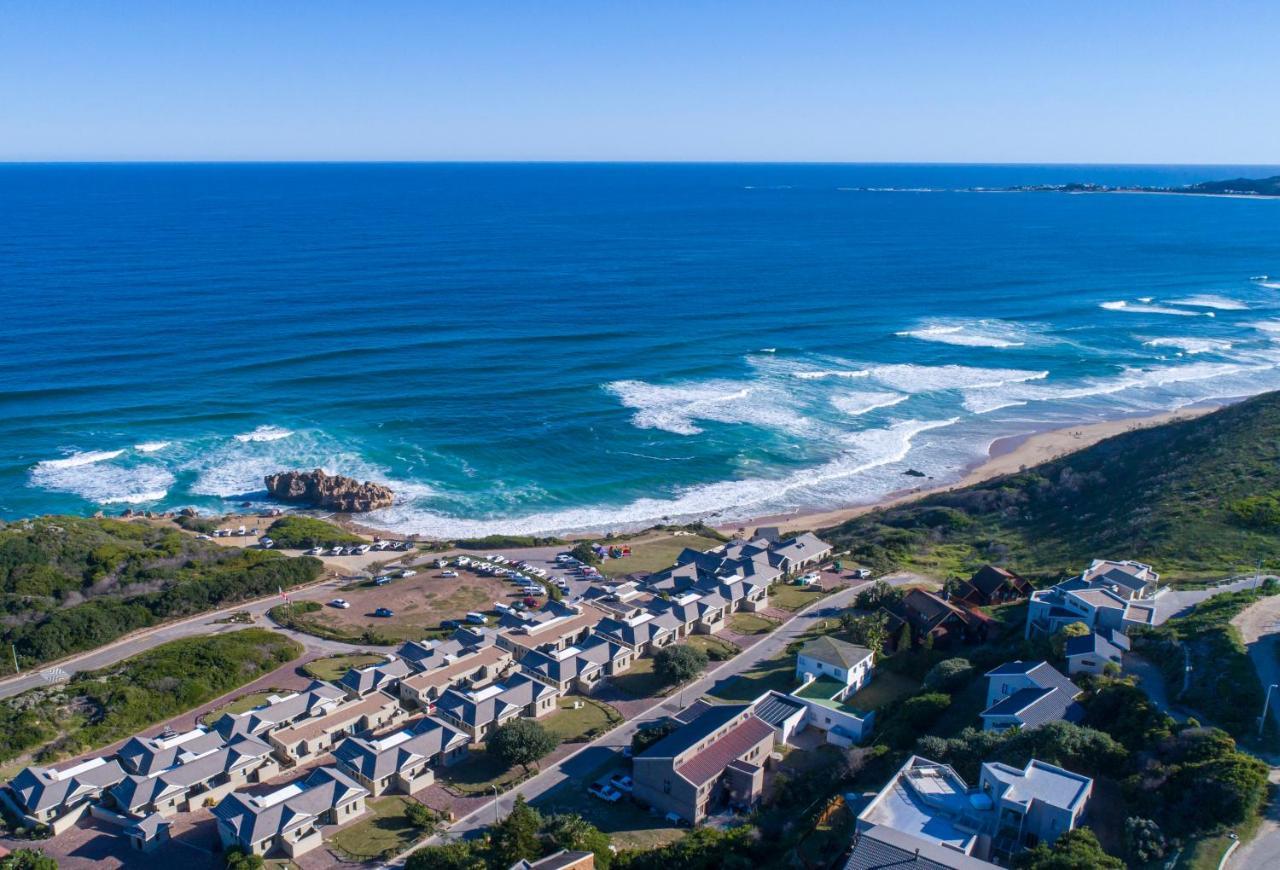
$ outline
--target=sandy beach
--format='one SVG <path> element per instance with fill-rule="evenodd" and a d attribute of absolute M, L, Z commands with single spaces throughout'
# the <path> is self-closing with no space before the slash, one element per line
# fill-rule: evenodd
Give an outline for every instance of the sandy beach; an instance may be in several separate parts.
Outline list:
<path fill-rule="evenodd" d="M 1225 402 L 1203 404 L 1151 415 L 1116 419 L 997 439 L 991 445 L 986 459 L 968 468 L 960 479 L 944 484 L 924 485 L 895 492 L 873 503 L 840 509 L 760 518 L 745 525 L 771 525 L 786 531 L 812 530 L 834 526 L 879 508 L 908 502 L 935 493 L 968 486 L 1039 464 L 1085 448 L 1121 433 L 1201 416 L 1222 407 Z M 734 534 L 742 524 L 719 527 L 724 534 Z"/>

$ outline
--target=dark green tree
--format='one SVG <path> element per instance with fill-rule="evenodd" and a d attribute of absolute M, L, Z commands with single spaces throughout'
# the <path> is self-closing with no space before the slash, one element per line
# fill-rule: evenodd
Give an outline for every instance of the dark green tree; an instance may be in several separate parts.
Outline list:
<path fill-rule="evenodd" d="M 490 839 L 490 863 L 505 868 L 521 860 L 535 860 L 542 856 L 543 849 L 539 834 L 543 819 L 538 811 L 529 806 L 522 795 L 517 795 L 512 811 L 507 817 L 493 827 Z"/>
<path fill-rule="evenodd" d="M 677 645 L 663 648 L 654 657 L 654 674 L 665 684 L 678 684 L 693 679 L 707 667 L 709 660 L 707 655 L 702 650 L 686 645 Z"/>
<path fill-rule="evenodd" d="M 1091 830 L 1085 827 L 1066 832 L 1057 838 L 1052 848 L 1042 843 L 1016 857 L 1014 863 L 1019 870 L 1124 870 L 1125 865 L 1121 860 L 1106 853 Z"/>
<path fill-rule="evenodd" d="M 555 749 L 558 741 L 541 724 L 531 719 L 518 717 L 499 727 L 486 742 L 486 750 L 492 753 L 508 766 L 519 765 L 527 771 L 531 765 Z"/>

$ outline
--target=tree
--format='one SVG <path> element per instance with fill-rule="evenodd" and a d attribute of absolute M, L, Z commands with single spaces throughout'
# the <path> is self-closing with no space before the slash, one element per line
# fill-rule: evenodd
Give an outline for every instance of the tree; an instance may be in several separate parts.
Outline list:
<path fill-rule="evenodd" d="M 487 862 L 470 841 L 459 840 L 445 845 L 424 847 L 410 854 L 405 863 L 405 870 L 486 870 Z"/>
<path fill-rule="evenodd" d="M 58 865 L 56 860 L 46 855 L 40 850 L 22 848 L 14 851 L 0 859 L 0 870 L 58 870 Z"/>
<path fill-rule="evenodd" d="M 694 678 L 708 666 L 709 658 L 702 650 L 686 645 L 664 647 L 654 657 L 654 673 L 665 684 L 678 684 Z"/>
<path fill-rule="evenodd" d="M 1143 864 L 1165 857 L 1166 841 L 1158 825 L 1153 820 L 1130 816 L 1125 823 L 1125 842 L 1130 855 L 1136 862 Z"/>
<path fill-rule="evenodd" d="M 896 648 L 899 651 L 906 652 L 911 650 L 913 645 L 913 635 L 910 623 L 904 623 L 900 631 Z"/>
<path fill-rule="evenodd" d="M 873 611 L 885 606 L 896 603 L 902 599 L 903 595 L 902 591 L 882 579 L 875 581 L 871 586 L 861 591 L 856 599 L 856 605 L 859 610 L 868 611 Z"/>
<path fill-rule="evenodd" d="M 633 755 L 637 755 L 663 738 L 678 729 L 679 725 L 673 719 L 663 719 L 647 727 L 639 727 L 633 735 L 631 743 Z"/>
<path fill-rule="evenodd" d="M 497 729 L 487 741 L 486 749 L 494 754 L 508 766 L 519 764 L 527 771 L 531 765 L 555 749 L 558 741 L 539 723 L 529 718 L 517 717 Z"/>
<path fill-rule="evenodd" d="M 583 541 L 573 547 L 570 551 L 570 555 L 580 562 L 590 565 L 600 565 L 602 560 L 590 542 Z"/>
<path fill-rule="evenodd" d="M 1124 870 L 1124 862 L 1104 852 L 1094 833 L 1085 826 L 1067 832 L 1058 837 L 1052 848 L 1041 842 L 1034 848 L 1023 853 L 1015 858 L 1014 865 L 1021 870 Z"/>
<path fill-rule="evenodd" d="M 405 808 L 405 816 L 414 826 L 420 829 L 427 829 L 434 828 L 438 821 L 437 817 L 428 807 L 416 802 L 409 802 Z"/>
<path fill-rule="evenodd" d="M 1064 658 L 1066 642 L 1071 638 L 1088 636 L 1092 631 L 1085 623 L 1077 621 L 1065 625 L 1052 636 L 1052 647 L 1054 656 L 1059 659 Z"/>
<path fill-rule="evenodd" d="M 840 616 L 841 629 L 853 642 L 869 649 L 877 656 L 881 654 L 888 637 L 885 613 L 878 612 L 863 616 L 852 610 L 846 610 Z"/>
<path fill-rule="evenodd" d="M 508 867 L 521 860 L 533 861 L 542 856 L 542 844 L 538 834 L 543 822 L 541 814 L 527 804 L 523 796 L 518 794 L 511 812 L 505 819 L 493 826 L 490 840 L 491 848 L 491 863 L 501 867 Z"/>
<path fill-rule="evenodd" d="M 956 657 L 941 661 L 932 667 L 924 677 L 923 687 L 931 691 L 954 692 L 970 679 L 975 671 L 972 665 L 966 658 Z"/>
<path fill-rule="evenodd" d="M 595 856 L 595 867 L 599 870 L 609 870 L 613 855 L 610 846 L 610 838 L 606 834 L 577 814 L 556 814 L 545 819 L 541 832 L 551 851 L 563 850 L 592 852 Z"/>

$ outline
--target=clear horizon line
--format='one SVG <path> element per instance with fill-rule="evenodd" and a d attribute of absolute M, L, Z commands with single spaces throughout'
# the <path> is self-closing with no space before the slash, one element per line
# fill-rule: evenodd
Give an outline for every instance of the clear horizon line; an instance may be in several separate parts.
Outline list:
<path fill-rule="evenodd" d="M 24 166 L 235 165 L 505 165 L 588 166 L 621 165 L 681 166 L 1014 166 L 1037 167 L 1140 167 L 1157 168 L 1180 167 L 1266 167 L 1280 169 L 1280 163 L 1153 162 L 1057 161 L 1015 161 L 831 160 L 597 159 L 396 159 L 362 158 L 181 158 L 71 159 L 0 159 L 0 166 L 9 167 Z"/>

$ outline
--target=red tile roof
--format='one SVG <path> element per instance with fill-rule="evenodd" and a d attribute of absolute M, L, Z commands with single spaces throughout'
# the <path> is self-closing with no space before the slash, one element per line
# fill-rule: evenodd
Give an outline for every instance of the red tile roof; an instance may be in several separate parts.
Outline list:
<path fill-rule="evenodd" d="M 772 740 L 774 733 L 773 727 L 752 714 L 740 724 L 676 769 L 677 773 L 694 784 L 699 786 L 722 774 L 727 767 L 750 749 L 766 739 Z"/>

